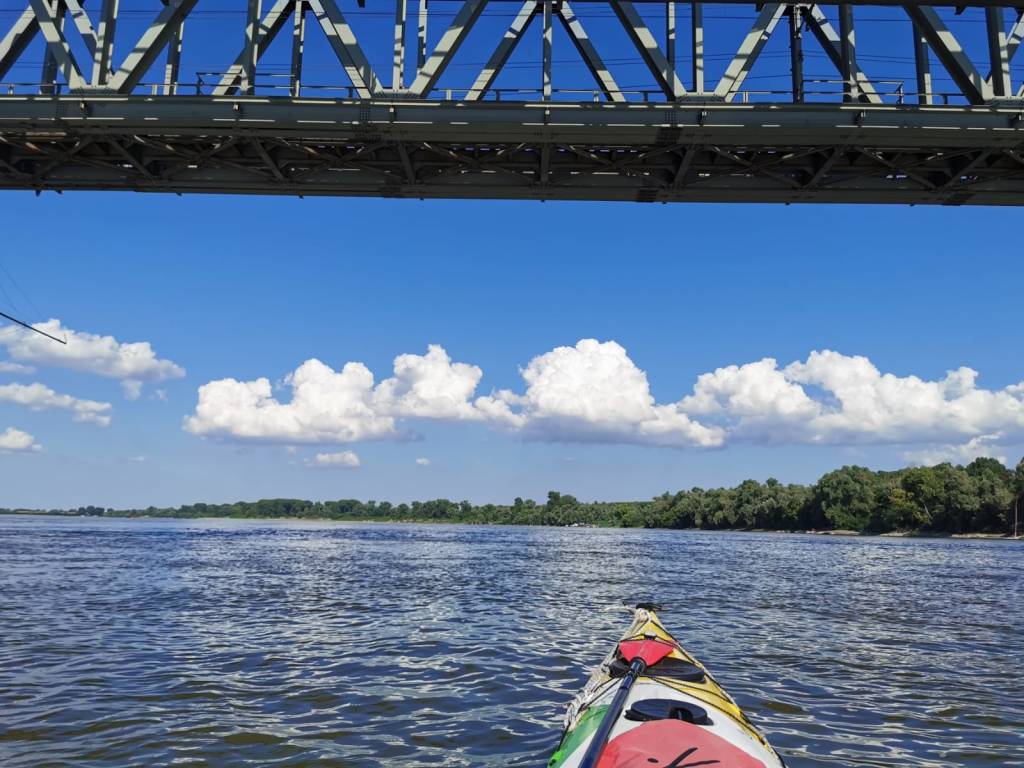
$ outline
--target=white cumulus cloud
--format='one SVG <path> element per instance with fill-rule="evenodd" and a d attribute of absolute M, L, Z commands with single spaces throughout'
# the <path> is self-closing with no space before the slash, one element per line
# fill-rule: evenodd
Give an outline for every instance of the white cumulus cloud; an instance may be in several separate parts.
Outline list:
<path fill-rule="evenodd" d="M 475 366 L 453 362 L 442 347 L 432 344 L 425 355 L 403 354 L 394 359 L 393 376 L 375 385 L 373 373 L 360 362 L 348 362 L 338 372 L 317 359 L 308 360 L 284 379 L 282 386 L 291 390 L 291 401 L 283 402 L 275 398 L 268 378 L 245 382 L 229 379 L 213 381 L 201 387 L 195 413 L 185 420 L 185 430 L 198 435 L 271 442 L 332 444 L 408 436 L 397 424 L 397 419 L 409 417 L 440 420 L 469 420 L 482 418 L 469 401 L 483 372 Z"/>
<path fill-rule="evenodd" d="M 904 458 L 919 466 L 931 466 L 947 462 L 959 464 L 967 464 L 975 459 L 984 457 L 993 458 L 1008 466 L 1008 457 L 1000 452 L 998 444 L 1001 439 L 999 434 L 978 436 L 961 445 L 936 446 L 915 451 L 905 452 Z"/>
<path fill-rule="evenodd" d="M 628 442 L 662 445 L 712 447 L 723 444 L 724 434 L 720 428 L 708 427 L 693 420 L 675 404 L 657 404 L 651 394 L 646 375 L 628 356 L 625 349 L 614 341 L 602 342 L 585 338 L 572 347 L 560 347 L 534 358 L 521 373 L 528 387 L 522 396 L 504 390 L 476 400 L 475 406 L 491 420 L 522 432 L 527 437 L 551 441 Z"/>
<path fill-rule="evenodd" d="M 394 417 L 380 412 L 374 400 L 373 374 L 361 363 L 348 363 L 338 372 L 318 360 L 310 359 L 285 378 L 284 385 L 292 391 L 291 402 L 279 402 L 273 395 L 270 382 L 266 377 L 246 382 L 228 378 L 201 385 L 195 414 L 185 419 L 185 430 L 197 435 L 259 441 L 293 443 L 343 443 L 397 436 Z"/>
<path fill-rule="evenodd" d="M 438 345 L 429 345 L 427 355 L 403 354 L 394 360 L 394 376 L 380 382 L 374 393 L 374 404 L 382 411 L 396 415 L 448 420 L 477 419 L 482 417 L 469 402 L 482 376 L 480 367 L 463 363 L 453 363 L 444 348 Z"/>
<path fill-rule="evenodd" d="M 202 385 L 195 413 L 184 421 L 186 430 L 198 435 L 292 443 L 341 443 L 404 436 L 397 420 L 413 418 L 452 421 L 480 421 L 517 431 L 530 438 L 555 441 L 628 442 L 683 446 L 717 446 L 723 441 L 723 430 L 693 422 L 676 404 L 655 404 L 645 376 L 617 343 L 582 340 L 574 347 L 561 347 L 534 358 L 521 373 L 528 387 L 523 395 L 502 391 L 472 400 L 483 372 L 476 366 L 454 362 L 443 348 L 432 344 L 424 355 L 402 354 L 394 360 L 394 375 L 374 385 L 373 375 L 362 363 L 348 362 L 339 373 L 317 360 L 308 360 L 284 380 L 292 395 L 289 403 L 275 399 L 268 379 L 241 382 L 230 378 Z"/>
<path fill-rule="evenodd" d="M 423 467 L 430 466 L 431 460 L 427 458 L 422 457 L 415 460 L 416 465 Z"/>
<path fill-rule="evenodd" d="M 805 442 L 815 444 L 872 444 L 957 443 L 995 433 L 1024 435 L 1024 393 L 1015 385 L 998 391 L 976 387 L 977 371 L 963 367 L 948 372 L 942 379 L 928 381 L 912 375 L 904 376 L 881 372 L 868 358 L 826 350 L 812 352 L 805 361 L 797 361 L 782 368 L 771 358 L 739 366 L 727 366 L 699 377 L 692 394 L 681 400 L 680 407 L 686 412 L 722 426 L 732 439 L 746 439 L 761 442 Z"/>
<path fill-rule="evenodd" d="M 143 382 L 160 381 L 185 377 L 185 369 L 170 360 L 158 358 L 149 342 L 122 343 L 112 336 L 103 336 L 64 328 L 59 320 L 52 319 L 35 326 L 56 338 L 66 338 L 67 344 L 60 344 L 23 328 L 12 326 L 0 327 L 0 344 L 6 348 L 8 356 L 17 363 L 66 368 L 120 380 L 124 383 L 126 396 L 130 399 L 140 391 Z"/>
<path fill-rule="evenodd" d="M 290 400 L 276 398 L 268 378 L 251 381 L 217 380 L 200 387 L 195 412 L 185 420 L 185 429 L 198 435 L 293 444 L 340 444 L 373 439 L 398 439 L 408 435 L 404 422 L 417 419 L 481 423 L 535 440 L 641 444 L 680 447 L 712 448 L 736 442 L 850 445 L 888 444 L 967 454 L 1024 439 L 1024 382 L 993 391 L 978 386 L 978 372 L 962 366 L 935 380 L 882 372 L 867 358 L 827 350 L 811 352 L 806 359 L 783 365 L 773 358 L 723 367 L 698 376 L 689 393 L 676 402 L 656 403 L 646 375 L 617 342 L 587 339 L 537 355 L 521 371 L 523 389 L 503 389 L 475 396 L 484 373 L 477 366 L 454 361 L 442 347 L 432 344 L 424 355 L 404 354 L 395 358 L 392 376 L 378 383 L 364 364 L 350 361 L 338 371 L 313 358 L 284 378 L 283 387 L 291 391 Z"/>
<path fill-rule="evenodd" d="M 350 469 L 357 468 L 362 464 L 359 458 L 353 451 L 343 451 L 334 453 L 318 453 L 311 459 L 305 460 L 308 466 L 323 468 Z"/>
<path fill-rule="evenodd" d="M 109 425 L 111 419 L 109 413 L 112 407 L 110 403 L 75 398 L 69 395 L 58 393 L 40 382 L 27 385 L 17 384 L 0 385 L 0 400 L 24 406 L 36 411 L 58 409 L 71 411 L 74 421 L 92 423 L 105 427 Z"/>
<path fill-rule="evenodd" d="M 41 450 L 41 446 L 35 443 L 33 436 L 23 431 L 10 427 L 3 432 L 0 432 L 0 452 L 37 452 Z"/>
<path fill-rule="evenodd" d="M 779 441 L 801 436 L 806 424 L 818 415 L 820 407 L 799 384 L 790 381 L 772 357 L 742 365 L 730 365 L 699 376 L 692 393 L 680 402 L 680 408 L 688 414 L 727 422 L 730 434 Z"/>
<path fill-rule="evenodd" d="M 0 373 L 5 373 L 19 375 L 32 375 L 36 370 L 34 367 L 6 361 L 0 361 Z"/>

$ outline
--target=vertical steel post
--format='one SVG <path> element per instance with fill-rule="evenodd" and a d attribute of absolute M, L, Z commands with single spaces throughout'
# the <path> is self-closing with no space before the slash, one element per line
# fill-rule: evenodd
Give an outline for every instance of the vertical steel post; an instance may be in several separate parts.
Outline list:
<path fill-rule="evenodd" d="M 552 0 L 543 0 L 543 20 L 542 24 L 543 44 L 542 57 L 543 55 L 542 96 L 544 101 L 550 101 L 552 96 L 552 35 L 553 5 Z"/>
<path fill-rule="evenodd" d="M 180 61 L 184 28 L 184 17 L 175 28 L 168 42 L 167 57 L 165 67 L 163 91 L 165 95 L 176 95 L 180 68 Z"/>
<path fill-rule="evenodd" d="M 839 22 L 841 77 L 843 81 L 843 102 L 854 102 L 859 100 L 860 92 L 856 74 L 855 35 L 853 8 L 850 4 L 845 3 L 838 6 Z"/>
<path fill-rule="evenodd" d="M 800 103 L 804 102 L 804 85 L 803 64 L 804 56 L 802 48 L 802 20 L 801 9 L 799 5 L 791 5 L 789 14 L 790 32 L 791 72 L 792 83 L 793 103 Z"/>
<path fill-rule="evenodd" d="M 1008 49 L 1008 41 L 1005 27 L 1004 12 L 1002 7 L 986 7 L 985 11 L 993 93 L 997 97 L 1007 97 L 1012 95 Z"/>
<path fill-rule="evenodd" d="M 294 16 L 291 57 L 290 84 L 290 93 L 293 98 L 298 98 L 301 94 L 301 85 L 304 45 L 305 23 L 305 0 L 295 0 L 294 7 Z"/>
<path fill-rule="evenodd" d="M 245 41 L 242 65 L 241 81 L 239 91 L 243 95 L 253 95 L 255 88 L 255 71 L 258 54 L 257 47 L 257 38 L 261 12 L 260 5 L 260 0 L 247 0 L 247 17 L 245 31 Z"/>
<path fill-rule="evenodd" d="M 667 82 L 674 82 L 676 69 L 676 39 L 677 35 L 676 4 L 673 0 L 669 0 L 666 4 L 666 70 L 664 75 Z"/>
<path fill-rule="evenodd" d="M 407 7 L 407 0 L 396 0 L 394 32 L 394 50 L 393 57 L 392 90 L 396 92 L 404 88 L 405 37 L 406 33 Z"/>
<path fill-rule="evenodd" d="M 424 67 L 426 60 L 427 30 L 428 12 L 428 0 L 419 0 L 417 32 L 417 72 Z"/>
<path fill-rule="evenodd" d="M 933 103 L 932 82 L 930 70 L 929 48 L 925 37 L 918 24 L 914 22 L 913 27 L 914 47 L 918 103 L 922 105 L 929 105 Z"/>
<path fill-rule="evenodd" d="M 691 29 L 692 55 L 692 69 L 693 89 L 696 94 L 703 94 L 704 90 L 704 40 L 703 7 L 701 2 L 693 1 L 692 6 Z"/>
<path fill-rule="evenodd" d="M 105 85 L 112 70 L 112 61 L 113 47 L 119 4 L 118 0 L 103 0 L 99 21 L 96 31 L 96 45 L 93 60 L 93 67 L 91 77 L 91 85 Z"/>
<path fill-rule="evenodd" d="M 58 63 L 48 45 L 45 51 L 40 80 L 40 95 L 55 95 L 58 91 L 57 79 Z M 62 0 L 53 0 L 54 16 L 58 28 L 63 34 L 66 8 Z M 49 4 L 48 0 L 43 1 Z"/>

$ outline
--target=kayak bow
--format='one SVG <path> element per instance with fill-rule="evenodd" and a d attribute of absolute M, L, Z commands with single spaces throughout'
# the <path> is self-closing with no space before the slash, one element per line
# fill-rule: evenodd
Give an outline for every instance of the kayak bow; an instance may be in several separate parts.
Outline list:
<path fill-rule="evenodd" d="M 584 688 L 568 708 L 562 739 L 547 768 L 681 768 L 692 765 L 722 768 L 784 768 L 784 762 L 712 676 L 662 626 L 652 604 L 637 605 L 633 623 L 618 644 L 593 673 Z"/>

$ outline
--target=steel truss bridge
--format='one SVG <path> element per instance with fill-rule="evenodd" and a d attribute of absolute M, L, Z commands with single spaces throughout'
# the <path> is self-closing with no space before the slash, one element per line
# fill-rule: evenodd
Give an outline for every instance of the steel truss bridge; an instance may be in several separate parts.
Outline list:
<path fill-rule="evenodd" d="M 1024 87 L 1013 63 L 1024 36 L 1024 0 L 965 0 L 956 4 L 857 0 L 841 4 L 558 0 L 231 0 L 226 7 L 195 0 L 111 0 L 29 0 L 25 6 L 0 8 L 0 188 L 36 190 L 91 190 L 562 200 L 833 202 L 1017 205 L 1024 203 Z M 896 79 L 879 70 L 903 68 Z M 202 67 L 221 55 L 217 70 Z"/>

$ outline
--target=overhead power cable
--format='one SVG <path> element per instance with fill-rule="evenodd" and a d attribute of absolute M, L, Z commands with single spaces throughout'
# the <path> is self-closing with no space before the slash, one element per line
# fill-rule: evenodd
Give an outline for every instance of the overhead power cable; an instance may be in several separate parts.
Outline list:
<path fill-rule="evenodd" d="M 24 299 L 35 313 L 41 316 L 43 313 L 34 302 L 25 290 L 21 286 L 8 269 L 0 262 L 0 270 L 7 278 L 13 287 Z M 20 313 L 20 310 L 7 293 L 5 289 L 4 293 L 8 298 L 15 310 Z"/>
<path fill-rule="evenodd" d="M 67 343 L 66 339 L 60 339 L 25 322 L 17 318 L 0 311 L 0 316 L 25 328 L 48 338 L 59 343 L 66 345 Z"/>

